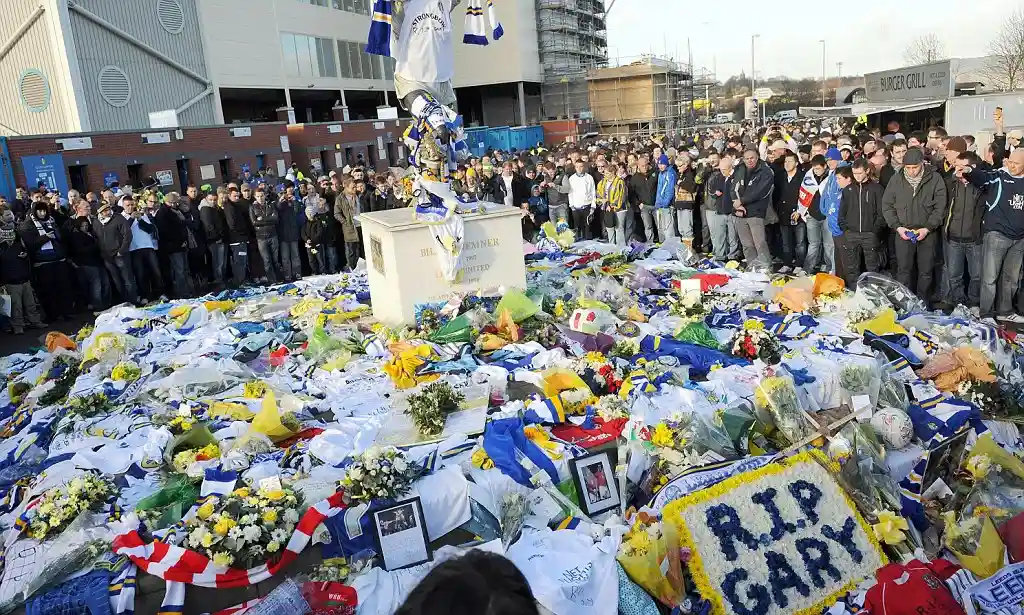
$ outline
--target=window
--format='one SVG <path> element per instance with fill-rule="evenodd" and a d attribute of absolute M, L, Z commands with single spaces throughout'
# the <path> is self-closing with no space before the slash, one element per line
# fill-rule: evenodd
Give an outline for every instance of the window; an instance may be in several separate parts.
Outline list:
<path fill-rule="evenodd" d="M 371 0 L 330 0 L 332 6 L 336 9 L 365 15 L 369 15 L 370 13 Z M 318 3 L 323 0 L 309 0 Z"/>
<path fill-rule="evenodd" d="M 320 68 L 320 76 L 325 77 L 338 77 L 336 62 L 336 58 L 332 39 L 316 38 L 315 41 Z"/>
<path fill-rule="evenodd" d="M 332 39 L 307 36 L 298 34 L 281 33 L 286 75 L 294 77 L 338 77 L 336 58 L 334 54 L 334 45 Z"/>
<path fill-rule="evenodd" d="M 358 43 L 348 42 L 348 52 L 352 73 L 352 78 L 360 79 L 364 78 L 362 67 L 362 59 L 363 52 L 360 45 Z"/>
<path fill-rule="evenodd" d="M 289 33 L 282 33 L 281 38 L 284 57 L 285 71 L 288 76 L 300 76 L 298 60 L 296 49 L 296 36 Z"/>
<path fill-rule="evenodd" d="M 340 65 L 338 73 L 341 78 L 356 79 L 388 80 L 393 79 L 395 62 L 393 58 L 379 56 L 366 53 L 364 42 L 338 41 L 337 46 Z"/>

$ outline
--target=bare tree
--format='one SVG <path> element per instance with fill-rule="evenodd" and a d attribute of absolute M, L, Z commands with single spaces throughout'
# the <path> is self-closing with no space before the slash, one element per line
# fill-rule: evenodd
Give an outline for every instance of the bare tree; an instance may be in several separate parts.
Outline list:
<path fill-rule="evenodd" d="M 904 59 L 906 63 L 912 65 L 929 63 L 938 61 L 946 58 L 946 51 L 944 45 L 934 33 L 931 33 L 917 37 L 909 44 L 904 51 Z"/>
<path fill-rule="evenodd" d="M 1024 87 L 1024 8 L 1009 16 L 990 45 L 990 57 L 984 72 L 985 76 L 990 80 L 992 85 L 1006 91 L 1014 90 L 1020 87 Z"/>

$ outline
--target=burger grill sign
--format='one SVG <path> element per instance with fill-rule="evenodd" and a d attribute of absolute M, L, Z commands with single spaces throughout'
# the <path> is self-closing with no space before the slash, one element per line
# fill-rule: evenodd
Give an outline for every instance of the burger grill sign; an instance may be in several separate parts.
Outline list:
<path fill-rule="evenodd" d="M 953 81 L 951 75 L 951 62 L 944 61 L 892 70 L 866 74 L 865 79 L 867 99 L 872 102 L 893 101 L 905 101 L 927 99 L 947 99 L 953 95 Z"/>

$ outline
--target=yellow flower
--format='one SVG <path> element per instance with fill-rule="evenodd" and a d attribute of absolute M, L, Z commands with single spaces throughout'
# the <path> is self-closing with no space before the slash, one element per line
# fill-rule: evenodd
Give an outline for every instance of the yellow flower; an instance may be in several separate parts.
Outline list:
<path fill-rule="evenodd" d="M 278 518 L 278 514 L 276 510 L 272 509 L 268 509 L 263 512 L 262 518 L 265 523 L 275 523 Z"/>
<path fill-rule="evenodd" d="M 991 469 L 991 459 L 988 455 L 982 454 L 971 456 L 966 463 L 966 469 L 972 476 L 975 482 L 981 481 L 987 477 Z"/>
<path fill-rule="evenodd" d="M 202 537 L 201 541 L 201 545 L 205 548 L 209 548 L 213 543 L 213 535 L 208 533 Z"/>
<path fill-rule="evenodd" d="M 483 448 L 479 448 L 472 454 L 471 461 L 474 467 L 485 470 L 493 469 L 494 465 L 493 462 L 489 457 Z"/>
<path fill-rule="evenodd" d="M 201 506 L 197 511 L 197 515 L 199 519 L 204 520 L 208 519 L 212 515 L 214 511 L 214 507 L 212 502 L 207 502 Z"/>
<path fill-rule="evenodd" d="M 214 526 L 214 532 L 218 535 L 223 536 L 227 535 L 231 528 L 238 524 L 231 519 L 223 516 Z"/>
<path fill-rule="evenodd" d="M 674 444 L 674 435 L 672 430 L 668 426 L 663 423 L 659 423 L 656 427 L 651 437 L 651 442 L 654 446 L 666 448 L 671 448 Z"/>
<path fill-rule="evenodd" d="M 243 396 L 247 398 L 261 398 L 265 396 L 267 391 L 267 386 L 265 382 L 258 380 L 247 382 L 244 386 Z"/>
<path fill-rule="evenodd" d="M 555 303 L 553 310 L 553 315 L 557 318 L 564 318 L 566 311 L 566 307 L 564 301 L 561 299 L 557 299 Z"/>
<path fill-rule="evenodd" d="M 586 353 L 585 358 L 585 362 L 590 363 L 603 364 L 607 362 L 605 357 L 602 353 L 598 352 L 591 351 Z"/>
<path fill-rule="evenodd" d="M 234 558 L 231 554 L 224 552 L 219 552 L 214 554 L 213 561 L 215 565 L 222 566 L 230 566 L 234 562 Z"/>
<path fill-rule="evenodd" d="M 277 552 L 280 548 L 280 543 L 276 541 L 272 541 L 267 545 L 266 550 L 271 553 Z"/>
<path fill-rule="evenodd" d="M 250 490 L 246 487 L 236 489 L 236 490 L 232 492 L 232 495 L 244 498 L 249 496 Z"/>
<path fill-rule="evenodd" d="M 875 537 L 879 540 L 890 545 L 895 545 L 903 542 L 906 538 L 904 531 L 908 530 L 909 526 L 904 518 L 887 510 L 876 512 L 879 521 L 872 526 Z"/>
<path fill-rule="evenodd" d="M 751 319 L 744 322 L 743 329 L 746 331 L 760 330 L 764 330 L 765 326 L 763 322 Z"/>
<path fill-rule="evenodd" d="M 285 497 L 285 492 L 282 490 L 260 490 L 259 495 L 271 501 L 276 501 L 280 500 Z"/>

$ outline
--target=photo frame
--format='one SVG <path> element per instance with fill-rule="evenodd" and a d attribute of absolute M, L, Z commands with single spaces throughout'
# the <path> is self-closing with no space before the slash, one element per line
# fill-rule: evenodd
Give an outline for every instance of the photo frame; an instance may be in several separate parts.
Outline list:
<path fill-rule="evenodd" d="M 378 552 L 383 560 L 384 569 L 390 571 L 409 567 L 430 561 L 432 556 L 420 497 L 413 497 L 373 510 L 371 514 L 374 536 Z"/>
<path fill-rule="evenodd" d="M 614 449 L 605 449 L 569 460 L 569 469 L 579 500 L 580 507 L 589 517 L 620 507 L 621 498 L 615 473 L 616 462 Z"/>

